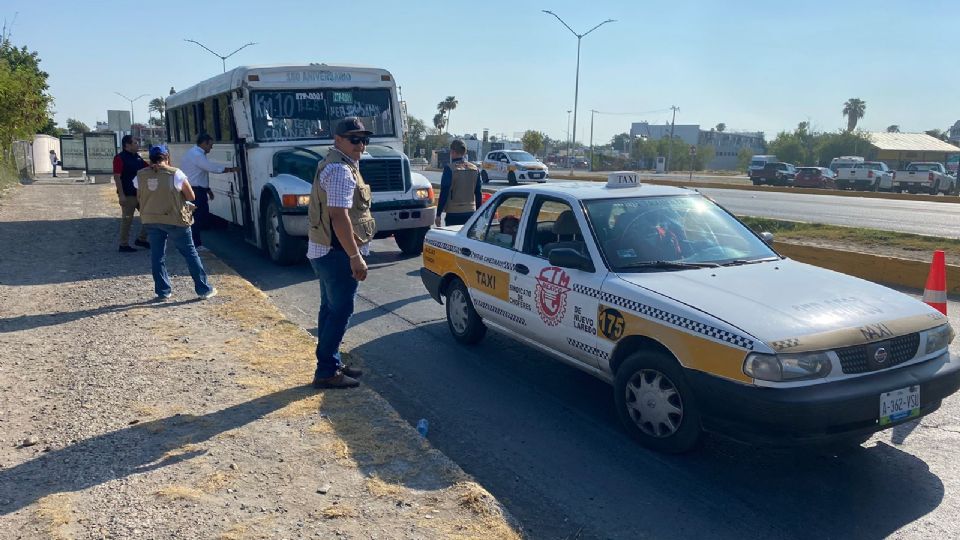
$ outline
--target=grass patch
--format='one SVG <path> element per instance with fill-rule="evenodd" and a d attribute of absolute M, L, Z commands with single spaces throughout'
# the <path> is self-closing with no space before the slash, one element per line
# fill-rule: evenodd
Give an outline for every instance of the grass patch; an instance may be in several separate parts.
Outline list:
<path fill-rule="evenodd" d="M 939 249 L 960 252 L 960 239 L 953 239 L 864 228 L 849 227 L 744 216 L 737 216 L 754 231 L 774 233 L 776 240 L 797 241 L 806 241 L 817 240 L 859 244 L 865 247 L 884 247 L 907 251 L 930 252 Z"/>
<path fill-rule="evenodd" d="M 3 198 L 6 192 L 20 182 L 18 172 L 13 162 L 0 159 L 0 198 Z"/>

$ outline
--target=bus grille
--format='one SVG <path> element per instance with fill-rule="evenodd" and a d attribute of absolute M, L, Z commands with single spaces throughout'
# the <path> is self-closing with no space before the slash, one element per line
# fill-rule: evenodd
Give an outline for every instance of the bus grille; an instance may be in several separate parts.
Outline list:
<path fill-rule="evenodd" d="M 371 192 L 389 192 L 394 191 L 401 192 L 405 192 L 403 166 L 403 161 L 400 159 L 375 159 L 362 159 L 360 162 L 360 170 L 365 182 L 371 187 Z"/>

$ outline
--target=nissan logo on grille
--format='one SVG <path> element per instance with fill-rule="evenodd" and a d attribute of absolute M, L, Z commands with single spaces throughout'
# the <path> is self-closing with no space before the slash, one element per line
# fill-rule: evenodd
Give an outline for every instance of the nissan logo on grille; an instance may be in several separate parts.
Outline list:
<path fill-rule="evenodd" d="M 874 356 L 874 361 L 878 364 L 883 364 L 887 361 L 888 353 L 885 348 L 881 347 L 875 351 Z"/>

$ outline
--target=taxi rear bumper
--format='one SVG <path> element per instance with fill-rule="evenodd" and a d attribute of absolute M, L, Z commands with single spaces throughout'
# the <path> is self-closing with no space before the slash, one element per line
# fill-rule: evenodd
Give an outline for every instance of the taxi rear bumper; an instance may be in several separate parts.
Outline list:
<path fill-rule="evenodd" d="M 899 422 L 881 426 L 879 422 L 879 401 L 882 393 L 916 385 L 920 387 L 920 417 L 937 410 L 943 399 L 960 390 L 960 360 L 946 353 L 938 357 L 921 363 L 835 382 L 790 388 L 761 387 L 734 382 L 697 371 L 687 371 L 687 379 L 697 399 L 705 430 L 753 444 L 786 445 L 814 444 L 846 439 L 855 439 L 894 426 Z"/>
<path fill-rule="evenodd" d="M 420 272 L 421 279 L 425 287 L 433 299 L 442 304 L 441 290 L 442 278 L 441 276 L 431 271 L 424 267 L 421 267 Z"/>

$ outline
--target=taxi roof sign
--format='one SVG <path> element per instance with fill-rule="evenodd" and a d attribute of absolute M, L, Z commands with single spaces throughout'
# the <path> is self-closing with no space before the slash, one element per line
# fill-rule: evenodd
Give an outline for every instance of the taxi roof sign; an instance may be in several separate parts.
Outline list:
<path fill-rule="evenodd" d="M 636 172 L 628 171 L 616 171 L 608 174 L 607 188 L 623 188 L 640 187 L 639 175 Z"/>

